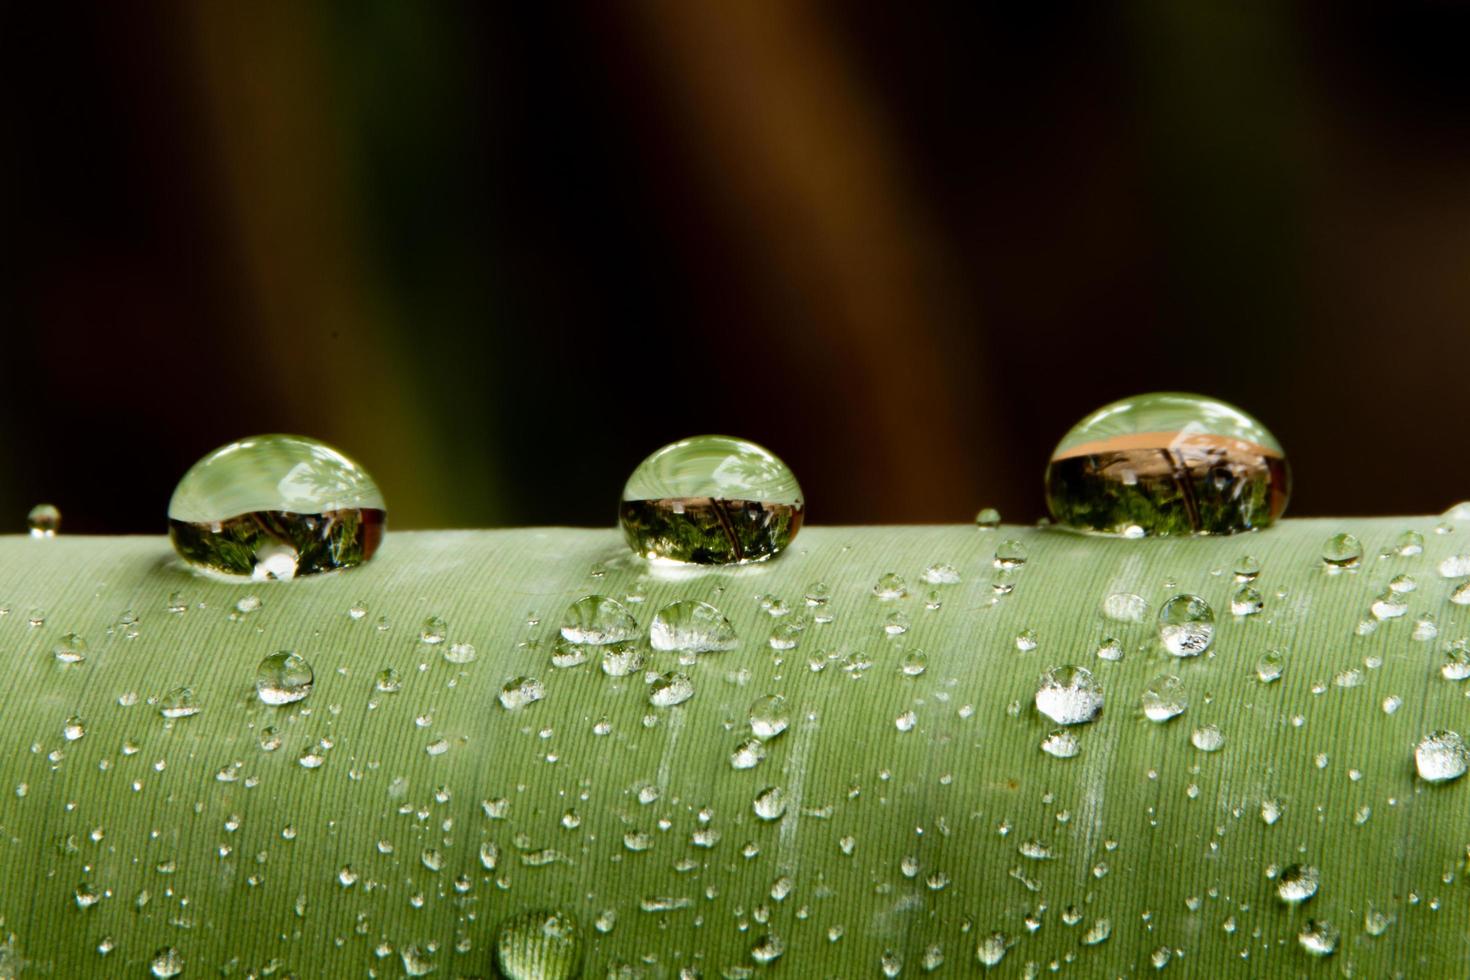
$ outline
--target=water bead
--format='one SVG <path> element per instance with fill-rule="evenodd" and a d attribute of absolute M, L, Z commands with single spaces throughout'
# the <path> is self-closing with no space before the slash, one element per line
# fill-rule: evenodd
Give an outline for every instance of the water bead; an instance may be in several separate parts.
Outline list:
<path fill-rule="evenodd" d="M 1355 568 L 1360 564 L 1363 554 L 1363 545 L 1354 535 L 1347 533 L 1339 533 L 1328 539 L 1323 548 L 1322 556 L 1324 564 L 1330 569 L 1342 569 Z"/>
<path fill-rule="evenodd" d="M 1448 782 L 1462 777 L 1470 767 L 1470 748 L 1458 732 L 1447 730 L 1439 730 L 1424 736 L 1415 748 L 1415 764 L 1419 776 L 1427 782 Z"/>
<path fill-rule="evenodd" d="M 573 602 L 568 608 L 559 629 L 563 638 L 572 643 L 598 646 L 628 642 L 637 638 L 639 633 L 637 623 L 631 612 L 621 602 L 602 595 L 587 595 Z"/>
<path fill-rule="evenodd" d="M 773 694 L 756 699 L 751 705 L 748 714 L 748 718 L 753 734 L 758 738 L 764 740 L 776 737 L 787 729 L 790 718 L 785 696 Z"/>
<path fill-rule="evenodd" d="M 544 685 L 538 679 L 521 676 L 505 682 L 498 696 L 499 701 L 506 710 L 515 711 L 542 699 L 545 695 Z"/>
<path fill-rule="evenodd" d="M 1080 752 L 1080 745 L 1076 736 L 1066 729 L 1056 729 L 1048 734 L 1041 743 L 1041 750 L 1054 758 L 1073 758 Z"/>
<path fill-rule="evenodd" d="M 1215 725 L 1204 725 L 1194 730 L 1191 735 L 1191 742 L 1197 749 L 1207 752 L 1215 752 L 1222 748 L 1225 742 L 1225 737 L 1222 731 Z"/>
<path fill-rule="evenodd" d="M 302 700 L 310 693 L 314 678 L 312 667 L 304 658 L 291 651 L 282 651 L 266 657 L 258 665 L 255 682 L 258 697 L 265 704 L 275 706 L 289 704 Z"/>
<path fill-rule="evenodd" d="M 695 689 L 691 680 L 687 675 L 677 672 L 668 672 L 657 677 L 650 686 L 649 695 L 649 703 L 657 707 L 670 707 L 683 703 L 694 696 Z"/>
<path fill-rule="evenodd" d="M 624 489 L 618 516 L 628 545 L 638 554 L 651 560 L 703 564 L 735 564 L 766 560 L 786 548 L 802 526 L 804 503 L 802 493 L 791 469 L 769 451 L 753 443 L 727 436 L 705 435 L 678 441 L 655 451 L 634 470 Z"/>
<path fill-rule="evenodd" d="M 1189 700 L 1181 681 L 1176 675 L 1162 674 L 1154 678 L 1147 686 L 1141 697 L 1141 706 L 1145 717 L 1156 723 L 1163 723 L 1177 716 L 1187 709 Z"/>
<path fill-rule="evenodd" d="M 520 914 L 501 922 L 495 937 L 496 963 L 501 974 L 509 980 L 572 980 L 581 973 L 584 945 L 581 930 L 574 916 L 564 911 L 533 910 Z"/>
<path fill-rule="evenodd" d="M 1328 956 L 1335 953 L 1340 936 L 1340 932 L 1328 922 L 1308 919 L 1298 934 L 1299 945 L 1309 954 L 1315 956 Z"/>
<path fill-rule="evenodd" d="M 990 507 L 986 507 L 978 511 L 975 520 L 977 527 L 983 530 L 992 530 L 1000 526 L 1002 519 L 1001 515 L 997 509 Z"/>
<path fill-rule="evenodd" d="M 1180 594 L 1172 597 L 1161 606 L 1158 615 L 1158 630 L 1161 643 L 1170 654 L 1181 658 L 1198 656 L 1206 651 L 1213 641 L 1214 629 L 1214 612 L 1207 602 L 1199 596 L 1188 594 Z"/>
<path fill-rule="evenodd" d="M 1130 536 L 1196 534 L 1228 534 L 1270 526 L 1285 510 L 1290 490 L 1290 470 L 1278 441 L 1261 423 L 1239 409 L 1218 400 L 1184 393 L 1153 393 L 1121 400 L 1094 411 L 1065 435 L 1054 451 L 1045 476 L 1048 508 L 1056 521 L 1078 529 Z"/>
<path fill-rule="evenodd" d="M 196 463 L 179 481 L 168 507 L 170 537 L 177 554 L 192 566 L 221 575 L 284 579 L 350 567 L 371 559 L 382 539 L 386 512 L 384 501 L 374 481 L 359 465 L 326 444 L 299 435 L 266 435 L 245 439 L 219 448 Z"/>
<path fill-rule="evenodd" d="M 696 653 L 729 651 L 738 645 L 738 637 L 729 620 L 714 605 L 696 600 L 683 600 L 667 604 L 656 613 L 649 627 L 649 642 L 654 650 Z"/>
<path fill-rule="evenodd" d="M 36 538 L 48 538 L 55 537 L 61 522 L 61 513 L 57 507 L 48 503 L 43 503 L 37 505 L 30 510 L 27 516 L 27 523 L 31 537 Z"/>
<path fill-rule="evenodd" d="M 1103 693 L 1090 671 L 1083 667 L 1065 666 L 1050 669 L 1043 674 L 1034 697 L 1034 705 L 1040 713 L 1060 725 L 1075 725 L 1092 721 L 1103 708 Z"/>

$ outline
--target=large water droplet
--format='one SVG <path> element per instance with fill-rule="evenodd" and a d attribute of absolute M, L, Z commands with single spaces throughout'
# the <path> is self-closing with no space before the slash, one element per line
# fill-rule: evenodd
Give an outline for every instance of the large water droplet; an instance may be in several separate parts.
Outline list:
<path fill-rule="evenodd" d="M 1363 545 L 1354 535 L 1347 533 L 1340 533 L 1331 537 L 1324 543 L 1322 557 L 1324 564 L 1331 570 L 1354 568 L 1360 564 L 1363 554 Z"/>
<path fill-rule="evenodd" d="M 580 928 L 574 916 L 564 911 L 532 910 L 502 921 L 496 933 L 496 961 L 500 971 L 509 980 L 573 980 L 581 971 L 584 944 Z"/>
<path fill-rule="evenodd" d="M 1449 730 L 1439 730 L 1422 737 L 1415 750 L 1415 762 L 1419 776 L 1427 782 L 1445 782 L 1461 778 L 1470 767 L 1470 748 L 1459 733 Z"/>
<path fill-rule="evenodd" d="M 1151 681 L 1141 696 L 1141 704 L 1143 712 L 1148 719 L 1157 723 L 1165 722 L 1181 714 L 1188 707 L 1189 699 L 1178 676 L 1166 674 L 1160 674 Z"/>
<path fill-rule="evenodd" d="M 1004 958 L 1011 942 L 1003 932 L 993 932 L 979 941 L 976 952 L 977 960 L 988 969 L 999 965 Z"/>
<path fill-rule="evenodd" d="M 1063 666 L 1050 669 L 1042 675 L 1034 700 L 1037 710 L 1058 724 L 1075 725 L 1092 721 L 1103 707 L 1103 693 L 1090 671 L 1083 667 Z"/>
<path fill-rule="evenodd" d="M 382 540 L 386 510 L 377 485 L 360 466 L 333 448 L 310 438 L 286 435 L 267 435 L 244 439 L 215 450 L 196 463 L 178 483 L 169 505 L 170 537 L 179 556 L 198 568 L 223 575 L 283 579 L 353 566 L 371 558 Z"/>
<path fill-rule="evenodd" d="M 154 954 L 149 963 L 151 973 L 161 980 L 167 980 L 179 975 L 183 972 L 185 965 L 184 957 L 172 946 L 159 949 Z"/>
<path fill-rule="evenodd" d="M 55 536 L 61 523 L 61 513 L 57 507 L 48 503 L 43 503 L 37 505 L 30 510 L 27 517 L 27 522 L 31 537 L 36 538 L 50 538 Z"/>
<path fill-rule="evenodd" d="M 679 672 L 667 672 L 656 678 L 649 687 L 649 702 L 656 707 L 669 707 L 683 703 L 693 697 L 695 693 L 694 685 L 688 676 Z"/>
<path fill-rule="evenodd" d="M 174 689 L 159 699 L 157 706 L 160 714 L 165 718 L 169 720 L 190 717 L 200 712 L 201 708 L 192 689 L 188 687 L 180 687 Z"/>
<path fill-rule="evenodd" d="M 1307 920 L 1298 934 L 1299 943 L 1305 951 L 1314 956 L 1329 956 L 1336 951 L 1340 935 L 1339 931 L 1328 922 L 1316 920 Z"/>
<path fill-rule="evenodd" d="M 283 705 L 302 700 L 310 693 L 314 677 L 311 665 L 302 657 L 292 651 L 282 651 L 264 658 L 258 665 L 255 681 L 256 690 L 260 700 L 269 705 Z"/>
<path fill-rule="evenodd" d="M 738 646 L 738 637 L 728 619 L 714 605 L 696 600 L 682 600 L 665 605 L 655 615 L 649 627 L 649 643 L 655 650 L 697 653 L 727 651 Z"/>
<path fill-rule="evenodd" d="M 1159 637 L 1164 647 L 1170 654 L 1179 657 L 1192 657 L 1200 655 L 1210 647 L 1214 634 L 1214 611 L 1204 599 L 1195 595 L 1181 594 L 1173 597 L 1161 606 L 1158 616 Z"/>
<path fill-rule="evenodd" d="M 537 679 L 522 676 L 511 679 L 503 685 L 497 698 L 506 710 L 517 710 L 542 699 L 546 695 L 542 682 Z"/>
<path fill-rule="evenodd" d="M 1191 742 L 1196 748 L 1206 752 L 1216 752 L 1224 746 L 1225 737 L 1222 731 L 1215 725 L 1209 724 L 1196 728 L 1191 735 Z"/>
<path fill-rule="evenodd" d="M 997 508 L 985 507 L 978 511 L 975 518 L 976 526 L 982 530 L 993 530 L 1001 525 L 1002 517 Z"/>
<path fill-rule="evenodd" d="M 1282 514 L 1290 493 L 1290 471 L 1279 443 L 1263 425 L 1240 409 L 1210 398 L 1182 393 L 1156 393 L 1137 396 L 1104 406 L 1082 420 L 1058 443 L 1046 472 L 1047 504 L 1056 521 L 1081 529 L 1122 535 L 1227 534 L 1268 526 Z"/>
<path fill-rule="evenodd" d="M 628 642 L 638 637 L 639 632 L 637 623 L 631 612 L 621 602 L 602 595 L 587 595 L 575 601 L 568 607 L 560 628 L 561 635 L 568 641 L 576 644 L 603 645 Z"/>
<path fill-rule="evenodd" d="M 787 810 L 787 801 L 785 791 L 781 786 L 770 786 L 760 791 L 753 800 L 752 808 L 757 817 L 763 820 L 772 821 L 780 818 Z"/>
<path fill-rule="evenodd" d="M 1320 884 L 1320 871 L 1315 867 L 1294 862 L 1282 870 L 1277 879 L 1277 894 L 1281 901 L 1290 904 L 1299 904 L 1312 898 L 1316 893 Z"/>
<path fill-rule="evenodd" d="M 802 492 L 791 470 L 769 451 L 753 443 L 725 436 L 707 435 L 682 440 L 659 449 L 637 466 L 624 488 L 619 515 L 625 538 L 635 552 L 649 559 L 705 564 L 729 564 L 764 560 L 785 549 L 801 527 L 804 505 Z"/>

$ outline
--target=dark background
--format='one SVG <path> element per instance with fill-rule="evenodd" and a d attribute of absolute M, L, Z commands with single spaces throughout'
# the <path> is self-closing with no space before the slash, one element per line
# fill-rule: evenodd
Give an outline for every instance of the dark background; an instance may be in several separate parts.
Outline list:
<path fill-rule="evenodd" d="M 647 452 L 681 435 L 720 430 L 765 443 L 796 469 L 817 523 L 966 521 L 984 504 L 1025 522 L 1042 514 L 1040 475 L 1055 440 L 1092 407 L 1141 390 L 1198 390 L 1241 405 L 1273 428 L 1295 464 L 1294 514 L 1432 513 L 1470 495 L 1470 79 L 1466 5 L 1408 1 L 1377 6 L 1179 3 L 978 6 L 961 15 L 906 5 L 648 2 L 580 5 L 383 2 L 0 5 L 0 331 L 0 530 L 21 530 L 31 503 L 56 501 L 69 531 L 161 531 L 173 482 L 202 453 L 247 433 L 296 430 L 338 445 L 378 476 L 397 527 L 610 523 L 625 475 Z"/>

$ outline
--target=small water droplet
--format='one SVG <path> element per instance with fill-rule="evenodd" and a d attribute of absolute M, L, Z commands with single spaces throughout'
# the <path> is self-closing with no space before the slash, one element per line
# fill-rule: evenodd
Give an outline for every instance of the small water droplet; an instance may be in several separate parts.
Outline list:
<path fill-rule="evenodd" d="M 785 791 L 781 786 L 769 786 L 759 792 L 755 797 L 752 804 L 753 811 L 761 820 L 770 821 L 777 820 L 785 814 L 787 807 L 787 801 Z"/>
<path fill-rule="evenodd" d="M 1041 743 L 1041 750 L 1052 757 L 1067 759 L 1075 757 L 1080 751 L 1079 739 L 1066 729 L 1056 729 L 1045 736 Z"/>
<path fill-rule="evenodd" d="M 376 676 L 374 685 L 377 690 L 384 693 L 398 693 L 401 689 L 402 684 L 400 674 L 393 667 L 384 667 Z"/>
<path fill-rule="evenodd" d="M 55 536 L 61 523 L 61 513 L 57 507 L 48 503 L 41 503 L 32 508 L 28 513 L 27 522 L 30 534 L 34 538 L 51 538 Z"/>
<path fill-rule="evenodd" d="M 545 697 L 545 690 L 542 682 L 534 678 L 520 676 L 507 681 L 502 687 L 498 696 L 500 702 L 506 710 L 518 710 Z"/>
<path fill-rule="evenodd" d="M 629 642 L 639 637 L 637 622 L 631 612 L 621 603 L 606 596 L 586 595 L 572 603 L 567 610 L 560 627 L 560 633 L 568 641 L 575 644 L 604 645 Z"/>
<path fill-rule="evenodd" d="M 420 628 L 420 639 L 424 644 L 435 645 L 443 643 L 447 635 L 447 622 L 441 617 L 434 615 L 425 619 Z"/>
<path fill-rule="evenodd" d="M 789 724 L 790 718 L 786 700 L 784 696 L 777 694 L 770 694 L 757 699 L 751 704 L 748 714 L 748 718 L 753 734 L 763 740 L 774 738 L 786 730 Z"/>
<path fill-rule="evenodd" d="M 443 658 L 446 662 L 458 665 L 464 665 L 474 662 L 477 658 L 477 649 L 472 643 L 461 641 L 449 645 L 444 649 Z"/>
<path fill-rule="evenodd" d="M 1462 777 L 1470 766 L 1470 748 L 1459 733 L 1449 730 L 1439 730 L 1424 736 L 1415 748 L 1415 762 L 1419 776 L 1426 781 L 1435 783 L 1451 781 Z"/>
<path fill-rule="evenodd" d="M 617 677 L 628 676 L 643 669 L 644 661 L 643 651 L 634 643 L 617 643 L 600 647 L 601 653 L 599 664 L 601 670 L 609 676 Z"/>
<path fill-rule="evenodd" d="M 1191 742 L 1196 748 L 1206 752 L 1216 752 L 1224 746 L 1225 737 L 1222 731 L 1215 725 L 1206 725 L 1196 728 L 1191 735 Z"/>
<path fill-rule="evenodd" d="M 766 749 L 762 741 L 754 736 L 740 740 L 730 757 L 730 763 L 733 769 L 742 770 L 753 768 L 766 758 Z"/>
<path fill-rule="evenodd" d="M 931 585 L 952 585 L 961 583 L 961 574 L 953 564 L 947 563 L 936 563 L 931 565 L 922 573 L 921 577 L 924 582 Z"/>
<path fill-rule="evenodd" d="M 1014 642 L 1017 650 L 1021 652 L 1028 652 L 1034 650 L 1038 645 L 1038 638 L 1036 632 L 1030 629 L 1025 629 L 1016 635 Z"/>
<path fill-rule="evenodd" d="M 66 720 L 63 729 L 63 736 L 68 741 L 76 741 L 85 736 L 86 732 L 85 724 L 79 716 L 72 716 Z"/>
<path fill-rule="evenodd" d="M 1020 541 L 1013 539 L 1008 539 L 1001 542 L 996 548 L 993 558 L 993 565 L 998 569 L 1007 570 L 1019 568 L 1027 562 L 1028 552 L 1026 548 Z"/>
<path fill-rule="evenodd" d="M 928 664 L 928 657 L 922 649 L 911 649 L 906 652 L 900 663 L 900 670 L 905 676 L 912 677 L 920 676 L 926 671 Z"/>
<path fill-rule="evenodd" d="M 1335 953 L 1340 936 L 1339 931 L 1328 922 L 1308 919 L 1298 934 L 1299 943 L 1305 951 L 1314 956 L 1328 956 Z"/>
<path fill-rule="evenodd" d="M 1284 671 L 1285 665 L 1285 657 L 1282 651 L 1274 648 L 1265 652 L 1257 661 L 1255 669 L 1257 678 L 1263 683 L 1272 683 L 1280 679 Z"/>
<path fill-rule="evenodd" d="M 1177 657 L 1196 657 L 1210 648 L 1214 634 L 1214 612 L 1207 602 L 1197 595 L 1181 594 L 1172 597 L 1160 607 L 1158 618 L 1159 637 L 1166 651 Z"/>
<path fill-rule="evenodd" d="M 1104 616 L 1112 621 L 1134 623 L 1143 622 L 1147 616 L 1149 607 L 1146 599 L 1138 594 L 1118 592 L 1110 594 L 1103 600 L 1102 611 Z"/>
<path fill-rule="evenodd" d="M 264 704 L 276 706 L 297 702 L 308 696 L 313 685 L 314 675 L 311 665 L 302 657 L 292 651 L 282 651 L 268 656 L 261 660 L 257 668 L 255 686 L 258 697 Z"/>
<path fill-rule="evenodd" d="M 1289 466 L 1278 442 L 1262 424 L 1236 407 L 1203 396 L 1175 393 L 1154 393 L 1132 397 L 1102 407 L 1074 426 L 1055 448 L 1046 472 L 1046 498 L 1053 519 L 1073 527 L 1106 533 L 1148 535 L 1193 534 L 1227 534 L 1268 526 L 1280 517 L 1287 503 L 1290 484 Z"/>
<path fill-rule="evenodd" d="M 682 563 L 732 564 L 766 560 L 786 548 L 799 531 L 803 518 L 803 495 L 792 471 L 771 452 L 753 443 L 725 436 L 706 435 L 682 440 L 658 449 L 636 468 L 624 488 L 619 515 L 624 535 L 633 551 L 648 559 Z"/>
<path fill-rule="evenodd" d="M 694 696 L 695 690 L 693 683 L 687 675 L 677 672 L 667 672 L 656 678 L 650 686 L 649 693 L 649 703 L 657 707 L 669 707 L 683 703 Z"/>
<path fill-rule="evenodd" d="M 986 507 L 978 511 L 975 518 L 976 526 L 982 530 L 994 530 L 1001 524 L 1002 516 L 996 508 Z"/>
<path fill-rule="evenodd" d="M 1107 940 L 1111 934 L 1112 924 L 1109 918 L 1104 917 L 1095 919 L 1081 937 L 1079 941 L 1082 945 L 1089 946 L 1099 945 Z"/>
<path fill-rule="evenodd" d="M 888 572 L 881 576 L 872 588 L 873 596 L 882 601 L 895 601 L 906 597 L 908 593 L 907 585 L 903 577 L 893 572 Z"/>
<path fill-rule="evenodd" d="M 85 640 L 78 634 L 74 632 L 69 632 L 62 637 L 60 642 L 53 649 L 53 656 L 60 662 L 70 664 L 79 663 L 85 661 L 88 646 Z"/>
<path fill-rule="evenodd" d="M 767 933 L 758 938 L 750 952 L 751 958 L 756 962 L 763 965 L 773 963 L 785 953 L 785 946 L 780 937 L 772 933 Z"/>
<path fill-rule="evenodd" d="M 1237 562 L 1233 570 L 1235 580 L 1239 583 L 1253 582 L 1259 575 L 1261 571 L 1261 564 L 1257 558 L 1248 554 L 1242 556 Z"/>
<path fill-rule="evenodd" d="M 1058 724 L 1075 725 L 1092 721 L 1103 708 L 1103 692 L 1087 668 L 1072 666 L 1050 668 L 1042 676 L 1033 700 L 1037 710 Z"/>
<path fill-rule="evenodd" d="M 1242 617 L 1256 615 L 1263 609 L 1264 600 L 1260 592 L 1252 586 L 1243 585 L 1233 594 L 1231 602 L 1231 614 Z"/>
<path fill-rule="evenodd" d="M 1141 696 L 1141 704 L 1144 715 L 1151 721 L 1158 723 L 1165 722 L 1177 716 L 1187 709 L 1190 702 L 1179 677 L 1168 674 L 1161 674 L 1152 679 Z"/>
<path fill-rule="evenodd" d="M 496 935 L 496 963 L 502 975 L 509 980 L 572 980 L 581 973 L 584 943 L 581 930 L 574 916 L 565 911 L 533 910 L 509 918 L 500 923 Z"/>
<path fill-rule="evenodd" d="M 1285 867 L 1277 878 L 1277 895 L 1282 902 L 1290 904 L 1300 904 L 1314 897 L 1320 885 L 1320 872 L 1315 866 L 1294 863 Z"/>
<path fill-rule="evenodd" d="M 178 950 L 170 946 L 156 951 L 150 961 L 150 971 L 154 977 L 164 980 L 178 976 L 183 972 L 185 965 L 185 960 Z"/>
<path fill-rule="evenodd" d="M 193 690 L 188 687 L 180 687 L 174 689 L 159 699 L 157 706 L 160 714 L 167 719 L 179 719 L 193 716 L 201 711 L 201 706 L 197 701 Z"/>
<path fill-rule="evenodd" d="M 738 646 L 738 637 L 729 620 L 714 605 L 696 600 L 682 600 L 665 605 L 655 615 L 649 627 L 649 642 L 654 650 L 696 653 L 729 651 Z"/>
<path fill-rule="evenodd" d="M 196 463 L 179 481 L 169 505 L 170 538 L 179 556 L 193 566 L 221 575 L 284 579 L 349 567 L 371 559 L 382 539 L 386 512 L 382 497 L 371 477 L 354 462 L 327 445 L 301 436 L 267 435 L 244 439 L 215 450 Z"/>
<path fill-rule="evenodd" d="M 1124 654 L 1123 647 L 1116 638 L 1106 636 L 1099 644 L 1095 654 L 1101 659 L 1112 662 L 1121 660 Z"/>
<path fill-rule="evenodd" d="M 1343 532 L 1335 535 L 1328 539 L 1323 548 L 1322 555 L 1323 562 L 1330 569 L 1346 569 L 1359 567 L 1363 554 L 1363 545 L 1353 534 Z"/>

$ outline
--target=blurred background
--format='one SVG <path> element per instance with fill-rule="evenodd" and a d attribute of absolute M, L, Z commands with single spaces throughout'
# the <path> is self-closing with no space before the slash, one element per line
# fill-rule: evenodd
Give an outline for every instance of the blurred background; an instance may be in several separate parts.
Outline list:
<path fill-rule="evenodd" d="M 1117 397 L 1153 389 L 1199 390 L 1245 407 L 1275 431 L 1295 467 L 1294 515 L 1431 513 L 1470 496 L 1470 75 L 1464 56 L 1470 6 L 1421 0 L 1377 5 L 1176 3 L 975 6 L 961 13 L 903 5 L 647 2 L 587 5 L 353 2 L 126 3 L 81 13 L 68 5 L 0 3 L 0 322 L 8 371 L 0 396 L 0 531 L 20 531 L 32 503 L 58 503 L 68 532 L 161 532 L 173 483 L 200 454 L 242 435 L 283 430 L 321 437 L 361 461 L 383 485 L 394 527 L 610 524 L 625 476 L 652 449 L 687 434 L 728 431 L 766 444 L 798 472 L 814 523 L 966 522 L 986 504 L 1021 522 L 1042 515 L 1041 474 L 1054 442 L 1084 413 Z"/>

